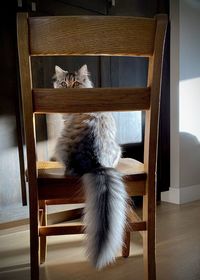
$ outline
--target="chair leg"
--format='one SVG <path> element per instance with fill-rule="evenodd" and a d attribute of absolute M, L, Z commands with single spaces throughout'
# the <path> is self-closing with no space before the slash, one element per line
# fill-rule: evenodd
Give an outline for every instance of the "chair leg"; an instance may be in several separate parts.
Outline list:
<path fill-rule="evenodd" d="M 148 222 L 147 223 L 147 230 L 143 232 L 143 248 L 144 268 L 144 279 L 147 280 L 156 280 L 156 269 L 155 248 L 155 206 L 151 205 L 151 208 L 148 201 L 148 197 L 146 194 L 143 199 L 143 219 Z"/>
<path fill-rule="evenodd" d="M 31 280 L 39 280 L 39 253 L 38 255 L 39 249 L 39 245 L 38 226 L 38 216 L 34 214 L 37 213 L 37 209 L 36 211 L 32 211 L 32 209 L 36 208 L 36 205 L 32 205 L 35 203 L 30 202 L 30 255 L 31 273 Z"/>
<path fill-rule="evenodd" d="M 122 249 L 122 256 L 125 258 L 129 257 L 130 249 L 130 229 L 129 231 L 128 226 L 125 230 L 124 237 L 124 243 Z"/>
<path fill-rule="evenodd" d="M 40 236 L 39 238 L 40 248 L 39 246 L 40 256 L 40 264 L 44 263 L 46 258 L 47 247 L 46 236 Z M 39 207 L 40 209 L 40 225 L 42 226 L 46 226 L 47 224 L 47 220 L 46 205 L 45 201 L 40 201 Z"/>

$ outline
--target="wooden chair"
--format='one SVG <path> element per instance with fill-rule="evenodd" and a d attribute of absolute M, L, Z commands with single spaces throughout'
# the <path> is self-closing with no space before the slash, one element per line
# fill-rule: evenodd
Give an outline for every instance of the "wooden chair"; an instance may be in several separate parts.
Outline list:
<path fill-rule="evenodd" d="M 27 155 L 27 166 L 29 190 L 30 220 L 31 280 L 39 280 L 39 262 L 44 262 L 45 258 L 46 236 L 64 234 L 82 233 L 82 225 L 49 226 L 46 222 L 46 205 L 64 203 L 79 203 L 84 202 L 83 190 L 78 178 L 63 175 L 62 167 L 59 163 L 51 162 L 36 162 L 36 151 L 34 125 L 34 115 L 38 113 L 51 113 L 109 111 L 125 111 L 142 110 L 146 112 L 145 127 L 144 164 L 132 159 L 122 159 L 117 168 L 124 176 L 128 194 L 132 196 L 139 195 L 143 196 L 143 218 L 141 219 L 130 209 L 128 218 L 130 227 L 126 230 L 124 247 L 122 253 L 125 258 L 129 255 L 130 237 L 130 231 L 140 231 L 143 238 L 145 279 L 152 280 L 156 279 L 155 250 L 155 213 L 156 167 L 159 109 L 163 52 L 167 20 L 166 15 L 159 15 L 154 18 L 146 18 L 99 16 L 34 17 L 30 19 L 26 13 L 19 13 L 17 17 L 18 52 L 19 56 L 21 89 L 23 108 Z M 148 75 L 148 83 L 146 88 L 103 88 L 81 89 L 48 89 L 32 87 L 31 66 L 31 56 L 56 56 L 73 55 L 91 55 L 140 56 L 149 58 Z"/>

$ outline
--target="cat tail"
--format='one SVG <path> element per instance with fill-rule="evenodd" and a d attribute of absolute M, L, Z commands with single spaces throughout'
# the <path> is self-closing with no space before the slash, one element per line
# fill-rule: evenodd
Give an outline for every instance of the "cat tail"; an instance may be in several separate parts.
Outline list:
<path fill-rule="evenodd" d="M 114 168 L 105 168 L 101 167 L 94 170 L 90 173 L 88 173 L 83 176 L 83 180 L 86 196 L 86 202 L 84 220 L 85 226 L 85 230 L 87 237 L 87 255 L 94 266 L 98 269 L 100 269 L 114 261 L 118 250 L 123 244 L 124 229 L 126 224 L 127 194 L 121 176 Z"/>

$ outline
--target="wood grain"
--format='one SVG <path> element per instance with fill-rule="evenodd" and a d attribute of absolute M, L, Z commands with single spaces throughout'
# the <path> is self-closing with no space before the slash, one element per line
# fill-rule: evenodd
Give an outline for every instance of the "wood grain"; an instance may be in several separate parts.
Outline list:
<path fill-rule="evenodd" d="M 145 18 L 101 16 L 70 16 L 66 17 L 58 16 L 52 17 L 35 17 L 29 18 L 30 46 L 31 55 L 43 56 L 48 55 L 96 55 L 135 56 L 149 56 L 153 54 L 154 45 L 155 27 L 156 23 L 155 19 Z"/>
<path fill-rule="evenodd" d="M 38 193 L 39 199 L 44 200 L 61 200 L 59 204 L 66 203 L 82 203 L 85 201 L 84 192 L 81 181 L 81 177 L 71 176 L 66 176 L 64 173 L 64 167 L 58 162 L 45 161 L 47 162 L 37 162 L 38 174 Z M 144 171 L 144 165 L 138 161 L 133 159 L 125 158 L 121 160 L 116 168 L 123 176 L 124 182 L 126 186 L 127 193 L 131 196 L 145 195 L 145 190 L 146 174 Z"/>
<path fill-rule="evenodd" d="M 62 204 L 63 202 L 68 203 L 81 203 L 85 202 L 85 199 L 83 190 L 82 185 L 80 181 L 80 179 L 76 178 L 67 177 L 62 179 L 50 178 L 39 178 L 38 181 L 38 195 L 40 200 L 56 200 L 61 199 L 60 203 L 58 204 Z M 129 196 L 140 196 L 144 195 L 146 191 L 145 188 L 145 180 L 147 179 L 141 178 L 143 179 L 134 181 L 134 175 L 131 182 L 126 182 L 126 180 L 124 180 L 124 181 L 126 185 L 126 189 Z M 62 198 L 65 197 L 65 199 Z"/>
<path fill-rule="evenodd" d="M 84 203 L 85 201 L 84 191 L 83 190 L 82 185 L 80 182 L 80 178 L 74 177 L 76 178 L 66 177 L 65 179 L 47 178 L 39 178 L 38 181 L 38 191 L 39 199 L 42 200 L 54 200 L 61 199 L 65 198 L 65 203 L 73 203 L 71 204 L 78 203 Z"/>
<path fill-rule="evenodd" d="M 155 47 L 153 56 L 149 59 L 148 80 L 148 84 L 151 88 L 151 93 L 150 110 L 146 112 L 145 127 L 144 155 L 144 166 L 147 173 L 146 194 L 143 198 L 143 220 L 147 221 L 147 231 L 144 231 L 143 236 L 144 252 L 143 256 L 144 260 L 144 270 L 145 280 L 156 280 L 156 265 L 155 246 L 155 242 L 156 212 L 156 176 L 157 154 L 158 132 L 159 117 L 160 97 L 161 84 L 162 72 L 162 67 L 164 46 L 165 36 L 167 24 L 167 15 L 160 15 L 156 17 L 157 23 L 155 39 Z"/>
<path fill-rule="evenodd" d="M 124 240 L 123 238 L 124 243 L 122 247 L 122 255 L 125 259 L 126 258 L 129 256 L 130 250 L 130 227 L 127 226 L 125 229 L 124 234 Z"/>
<path fill-rule="evenodd" d="M 28 19 L 28 15 L 24 13 L 19 13 L 17 16 L 17 41 L 18 45 L 19 67 L 20 72 L 21 92 L 22 96 L 23 112 L 25 131 L 25 138 L 27 154 L 28 179 L 29 187 L 29 198 L 30 220 L 30 236 L 31 258 L 31 275 L 32 279 L 39 279 L 39 257 L 38 253 L 39 249 L 38 234 L 38 201 L 36 167 L 35 137 L 34 131 L 33 118 L 32 89 L 32 85 L 31 68 L 29 52 L 28 31 L 27 21 Z"/>
<path fill-rule="evenodd" d="M 44 263 L 46 258 L 47 248 L 47 243 L 46 236 L 41 236 L 39 239 L 39 250 L 40 264 Z M 41 214 L 40 219 L 40 225 L 42 226 L 46 226 L 47 224 L 47 208 L 46 203 L 43 199 L 43 201 L 39 201 L 39 210 Z"/>
<path fill-rule="evenodd" d="M 131 207 L 130 207 L 128 211 L 128 220 L 130 224 L 130 225 L 136 222 L 141 222 L 142 220 L 138 215 L 135 210 Z M 140 234 L 143 238 L 143 231 L 139 231 Z"/>
<path fill-rule="evenodd" d="M 84 229 L 83 225 L 78 224 L 76 225 L 57 225 L 45 226 L 41 226 L 39 229 L 39 236 L 48 236 L 59 235 L 76 234 L 82 234 L 84 233 Z"/>
<path fill-rule="evenodd" d="M 146 174 L 144 170 L 144 164 L 134 159 L 130 158 L 121 158 L 118 163 L 115 169 L 125 176 L 127 181 L 130 181 L 135 178 L 135 180 L 146 179 Z M 54 161 L 37 161 L 38 178 L 69 178 L 77 178 L 73 176 L 67 176 L 64 174 L 65 170 L 64 166 L 60 162 Z M 131 177 L 134 176 L 134 178 Z"/>
<path fill-rule="evenodd" d="M 146 231 L 147 227 L 146 226 L 146 222 L 145 221 L 141 221 L 139 222 L 134 222 L 130 224 L 131 231 Z"/>
<path fill-rule="evenodd" d="M 33 95 L 34 111 L 38 113 L 74 113 L 108 111 L 124 111 L 145 110 L 149 109 L 150 103 L 150 88 L 102 88 L 80 89 L 70 88 L 72 89 L 33 89 Z"/>

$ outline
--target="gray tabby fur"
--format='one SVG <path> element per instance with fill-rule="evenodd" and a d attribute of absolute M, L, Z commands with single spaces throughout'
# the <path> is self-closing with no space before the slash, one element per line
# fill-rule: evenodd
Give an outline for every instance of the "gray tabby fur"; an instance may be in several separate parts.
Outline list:
<path fill-rule="evenodd" d="M 67 114 L 63 115 L 64 123 L 64 127 L 58 140 L 55 149 L 55 157 L 64 164 L 66 174 L 82 176 L 82 179 L 86 195 L 86 202 L 84 219 L 85 225 L 85 231 L 87 235 L 87 254 L 93 265 L 99 269 L 114 261 L 117 253 L 123 244 L 123 236 L 126 218 L 127 195 L 125 189 L 121 176 L 114 168 L 117 164 L 121 155 L 121 150 L 115 139 L 116 135 L 116 129 L 114 120 L 111 113 L 79 113 L 75 114 Z M 63 70 L 57 66 L 55 67 L 54 84 L 54 88 L 67 87 L 72 87 L 91 88 L 92 86 L 86 64 L 73 74 Z"/>

